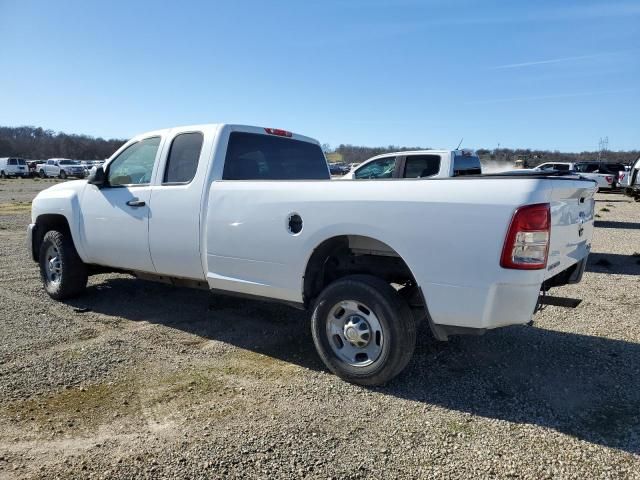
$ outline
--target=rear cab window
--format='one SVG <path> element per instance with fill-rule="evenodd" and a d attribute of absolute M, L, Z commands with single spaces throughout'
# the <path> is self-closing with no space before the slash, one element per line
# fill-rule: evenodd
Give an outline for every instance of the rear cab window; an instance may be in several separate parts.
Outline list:
<path fill-rule="evenodd" d="M 229 139 L 222 179 L 227 180 L 330 180 L 330 175 L 326 160 L 320 146 L 314 143 L 278 136 L 244 132 L 231 132 Z"/>
<path fill-rule="evenodd" d="M 478 156 L 469 152 L 455 152 L 453 160 L 453 176 L 476 175 L 481 174 L 481 165 Z"/>

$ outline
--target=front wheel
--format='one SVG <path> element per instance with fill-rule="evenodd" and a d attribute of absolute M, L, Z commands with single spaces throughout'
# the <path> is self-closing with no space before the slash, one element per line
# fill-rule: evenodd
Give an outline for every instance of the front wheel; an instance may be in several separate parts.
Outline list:
<path fill-rule="evenodd" d="M 61 170 L 59 174 L 59 178 L 62 179 L 66 179 L 67 177 L 66 172 L 63 170 Z"/>
<path fill-rule="evenodd" d="M 5 172 L 3 171 L 1 171 L 0 174 L 0 178 L 5 179 L 7 178 L 7 176 Z"/>
<path fill-rule="evenodd" d="M 40 274 L 46 291 L 52 299 L 61 300 L 77 296 L 85 290 L 88 277 L 86 266 L 79 257 L 72 240 L 70 233 L 51 230 L 45 234 L 40 248 L 39 257 Z"/>
<path fill-rule="evenodd" d="M 371 386 L 384 384 L 396 376 L 406 367 L 414 351 L 416 340 L 416 326 L 410 309 L 407 304 L 389 284 L 379 278 L 367 275 L 352 275 L 336 281 L 329 285 L 319 296 L 316 302 L 311 322 L 313 339 L 319 355 L 329 370 L 345 380 L 360 385 Z"/>

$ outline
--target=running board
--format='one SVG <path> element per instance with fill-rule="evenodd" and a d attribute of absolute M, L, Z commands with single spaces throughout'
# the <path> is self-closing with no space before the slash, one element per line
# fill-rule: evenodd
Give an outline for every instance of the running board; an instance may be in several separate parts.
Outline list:
<path fill-rule="evenodd" d="M 538 304 L 550 305 L 555 306 L 569 308 L 576 308 L 582 301 L 581 299 L 577 299 L 566 297 L 561 297 L 546 295 L 541 295 L 538 300 Z"/>

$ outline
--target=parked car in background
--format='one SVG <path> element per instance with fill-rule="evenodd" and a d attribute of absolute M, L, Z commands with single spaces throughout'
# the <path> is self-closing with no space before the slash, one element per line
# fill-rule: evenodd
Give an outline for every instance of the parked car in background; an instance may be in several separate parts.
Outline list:
<path fill-rule="evenodd" d="M 547 171 L 561 171 L 574 172 L 580 174 L 582 177 L 594 180 L 598 186 L 598 190 L 613 190 L 614 174 L 600 172 L 600 162 L 548 162 L 539 165 L 531 170 L 544 172 Z"/>
<path fill-rule="evenodd" d="M 619 179 L 619 172 L 625 169 L 625 165 L 621 163 L 595 162 L 590 162 L 586 164 L 590 167 L 587 168 L 593 169 L 596 168 L 596 172 L 600 173 L 613 176 L 612 185 L 612 189 L 620 188 Z"/>
<path fill-rule="evenodd" d="M 123 145 L 103 167 L 95 167 L 87 181 L 63 182 L 40 192 L 33 201 L 28 235 L 31 257 L 38 262 L 45 289 L 52 298 L 62 300 L 84 292 L 89 275 L 111 270 L 130 272 L 139 277 L 184 286 L 277 300 L 313 311 L 310 325 L 317 352 L 329 369 L 346 380 L 363 385 L 381 385 L 397 375 L 408 364 L 416 344 L 417 322 L 426 321 L 437 339 L 446 340 L 451 335 L 482 333 L 490 329 L 529 322 L 543 293 L 554 287 L 579 282 L 586 266 L 592 240 L 595 184 L 575 175 L 520 172 L 509 175 L 470 175 L 463 179 L 331 182 L 325 157 L 318 141 L 280 129 L 221 124 L 180 127 L 141 134 Z M 453 174 L 478 170 L 472 155 L 442 151 L 442 160 Z"/>
<path fill-rule="evenodd" d="M 631 165 L 625 165 L 623 170 L 618 170 L 617 183 L 618 187 L 623 190 L 629 185 L 629 174 L 631 170 Z"/>
<path fill-rule="evenodd" d="M 329 166 L 329 170 L 331 175 L 343 175 L 349 172 L 349 167 L 343 164 L 335 163 L 329 163 L 328 166 Z"/>
<path fill-rule="evenodd" d="M 624 193 L 629 196 L 633 197 L 636 201 L 640 201 L 640 156 L 634 163 L 631 167 L 628 173 L 628 178 L 626 186 L 624 188 Z"/>
<path fill-rule="evenodd" d="M 69 177 L 83 178 L 87 175 L 85 169 L 79 161 L 61 158 L 53 158 L 47 160 L 40 168 L 39 173 L 42 178 L 53 177 L 58 177 L 62 179 Z"/>
<path fill-rule="evenodd" d="M 26 162 L 23 158 L 13 157 L 6 157 L 4 158 L 0 158 L 0 178 L 15 177 L 22 177 L 24 178 L 29 176 L 29 171 Z"/>
<path fill-rule="evenodd" d="M 347 179 L 379 179 L 402 178 L 443 178 L 467 175 L 478 175 L 482 173 L 479 157 L 473 151 L 467 150 L 415 150 L 382 154 L 371 158 L 358 165 L 342 178 Z"/>

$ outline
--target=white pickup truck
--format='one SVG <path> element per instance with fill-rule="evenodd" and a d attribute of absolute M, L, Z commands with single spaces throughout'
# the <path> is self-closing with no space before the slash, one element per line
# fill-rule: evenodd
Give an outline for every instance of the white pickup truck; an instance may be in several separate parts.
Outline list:
<path fill-rule="evenodd" d="M 227 293 L 273 299 L 312 310 L 311 328 L 318 353 L 329 369 L 344 379 L 364 385 L 382 384 L 397 375 L 411 359 L 416 339 L 416 322 L 425 319 L 437 339 L 446 340 L 450 334 L 480 333 L 497 327 L 530 322 L 541 293 L 552 287 L 581 281 L 592 239 L 595 183 L 572 176 L 531 172 L 425 180 L 409 179 L 346 182 L 332 181 L 318 141 L 283 130 L 216 123 L 148 132 L 127 142 L 104 165 L 93 169 L 88 179 L 57 184 L 39 193 L 32 204 L 32 223 L 28 226 L 30 252 L 39 265 L 44 288 L 53 299 L 62 300 L 83 292 L 90 274 L 108 271 L 129 272 L 138 277 Z"/>
<path fill-rule="evenodd" d="M 598 190 L 612 190 L 615 184 L 616 174 L 608 171 L 602 163 L 596 162 L 547 162 L 539 165 L 531 170 L 544 172 L 553 171 L 564 171 L 577 173 L 584 178 L 590 179 L 597 182 Z"/>
<path fill-rule="evenodd" d="M 382 154 L 371 158 L 354 167 L 339 180 L 356 179 L 414 178 L 442 178 L 466 175 L 476 175 L 481 173 L 481 164 L 479 158 L 474 152 L 467 150 L 413 150 L 388 153 Z"/>

